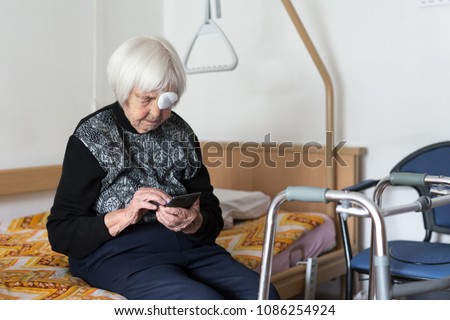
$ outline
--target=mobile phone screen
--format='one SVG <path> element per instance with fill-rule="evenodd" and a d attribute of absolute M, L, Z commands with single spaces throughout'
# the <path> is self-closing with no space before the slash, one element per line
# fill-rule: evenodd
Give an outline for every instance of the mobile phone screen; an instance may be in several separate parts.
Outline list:
<path fill-rule="evenodd" d="M 187 194 L 173 197 L 165 206 L 168 207 L 179 207 L 188 209 L 188 208 L 192 207 L 192 206 L 199 197 L 201 194 L 201 192 L 196 192 L 198 193 Z"/>

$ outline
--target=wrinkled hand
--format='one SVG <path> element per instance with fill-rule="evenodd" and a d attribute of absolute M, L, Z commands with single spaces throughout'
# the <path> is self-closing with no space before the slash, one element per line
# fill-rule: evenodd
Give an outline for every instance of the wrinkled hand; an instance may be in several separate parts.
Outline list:
<path fill-rule="evenodd" d="M 129 225 L 136 224 L 144 214 L 151 210 L 157 210 L 159 205 L 164 205 L 172 198 L 167 194 L 159 189 L 151 188 L 142 188 L 135 192 L 129 205 L 125 208 L 111 212 L 105 215 L 105 224 L 109 232 L 112 236 L 116 236 Z"/>
<path fill-rule="evenodd" d="M 167 207 L 160 205 L 156 213 L 157 220 L 169 229 L 176 232 L 182 231 L 188 234 L 195 233 L 200 227 L 203 221 L 203 217 L 200 212 L 200 199 L 197 199 L 195 203 L 188 209 L 177 207 Z"/>
<path fill-rule="evenodd" d="M 157 210 L 160 205 L 165 205 L 169 201 L 171 197 L 167 194 L 159 189 L 151 188 L 141 188 L 134 194 L 133 198 L 130 203 L 126 209 L 126 215 L 131 223 L 134 224 L 138 222 L 144 214 L 151 210 Z"/>

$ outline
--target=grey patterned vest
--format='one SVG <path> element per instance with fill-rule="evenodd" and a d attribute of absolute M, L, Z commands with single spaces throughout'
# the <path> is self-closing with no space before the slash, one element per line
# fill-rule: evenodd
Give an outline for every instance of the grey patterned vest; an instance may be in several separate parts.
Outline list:
<path fill-rule="evenodd" d="M 193 178 L 201 167 L 201 162 L 195 151 L 195 136 L 189 125 L 180 117 L 176 113 L 172 113 L 171 117 L 158 128 L 145 134 L 140 134 L 127 131 L 120 125 L 111 107 L 88 118 L 75 130 L 75 136 L 83 142 L 94 156 L 106 173 L 102 183 L 100 194 L 94 208 L 98 214 L 103 214 L 126 207 L 131 201 L 135 192 L 142 187 L 158 188 L 173 196 L 187 193 L 181 181 Z M 150 215 L 142 220 L 149 221 L 154 219 Z"/>

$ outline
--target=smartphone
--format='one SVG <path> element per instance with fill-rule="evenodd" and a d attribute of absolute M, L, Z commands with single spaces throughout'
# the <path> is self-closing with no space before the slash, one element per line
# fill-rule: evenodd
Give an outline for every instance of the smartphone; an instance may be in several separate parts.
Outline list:
<path fill-rule="evenodd" d="M 201 194 L 201 192 L 197 192 L 195 193 L 187 194 L 173 197 L 165 206 L 168 207 L 179 207 L 188 209 L 188 208 L 192 207 L 192 206 L 199 197 Z"/>

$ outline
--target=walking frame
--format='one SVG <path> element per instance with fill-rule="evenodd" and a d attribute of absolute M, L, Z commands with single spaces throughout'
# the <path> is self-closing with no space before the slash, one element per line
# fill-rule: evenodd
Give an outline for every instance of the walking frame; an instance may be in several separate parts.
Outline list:
<path fill-rule="evenodd" d="M 392 285 L 390 270 L 390 259 L 388 254 L 386 232 L 384 217 L 396 214 L 424 210 L 450 204 L 450 192 L 446 189 L 450 184 L 450 177 L 403 172 L 394 172 L 379 182 L 374 194 L 374 201 L 360 192 L 332 190 L 324 188 L 301 186 L 291 186 L 277 194 L 270 204 L 267 216 L 262 257 L 262 264 L 258 300 L 264 300 L 268 298 L 272 263 L 272 255 L 274 243 L 276 215 L 281 205 L 287 201 L 319 202 L 326 203 L 333 202 L 337 203 L 336 211 L 341 215 L 346 216 L 350 215 L 360 217 L 371 218 L 372 224 L 371 263 L 369 299 L 388 300 L 404 296 L 442 290 L 450 287 L 450 277 L 434 280 L 425 280 Z M 422 196 L 412 203 L 381 209 L 381 195 L 388 185 L 419 186 L 430 186 L 430 192 L 438 197 Z"/>

